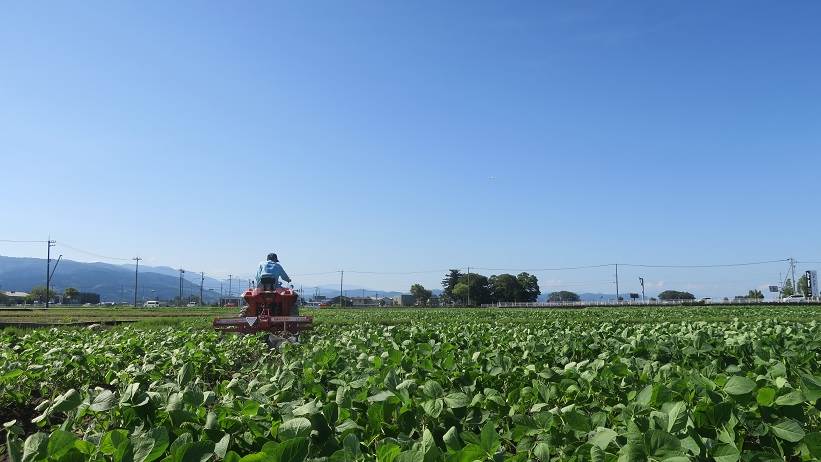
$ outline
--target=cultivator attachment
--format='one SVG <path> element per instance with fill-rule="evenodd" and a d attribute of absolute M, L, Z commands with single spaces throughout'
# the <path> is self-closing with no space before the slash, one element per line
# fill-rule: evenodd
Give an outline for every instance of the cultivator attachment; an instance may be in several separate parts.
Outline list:
<path fill-rule="evenodd" d="M 268 343 L 275 347 L 286 340 L 297 341 L 299 333 L 312 327 L 313 318 L 308 316 L 299 316 L 297 308 L 297 295 L 292 289 L 279 287 L 272 290 L 266 290 L 262 288 L 255 288 L 246 290 L 243 295 L 247 305 L 243 310 L 240 317 L 224 318 L 216 318 L 213 322 L 213 328 L 219 331 L 248 334 L 259 333 L 268 333 Z"/>

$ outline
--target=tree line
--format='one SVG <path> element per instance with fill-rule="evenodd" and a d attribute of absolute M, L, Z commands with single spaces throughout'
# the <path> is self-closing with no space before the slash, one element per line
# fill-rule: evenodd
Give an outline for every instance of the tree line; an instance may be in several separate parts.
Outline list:
<path fill-rule="evenodd" d="M 500 302 L 535 302 L 541 293 L 536 276 L 525 272 L 514 275 L 505 273 L 497 275 L 486 276 L 478 273 L 464 273 L 457 269 L 451 269 L 442 280 L 442 292 L 440 297 L 443 304 L 472 305 L 490 304 Z M 411 294 L 415 297 L 417 304 L 424 306 L 428 304 L 433 295 L 431 290 L 426 289 L 420 284 L 413 284 L 410 289 Z"/>

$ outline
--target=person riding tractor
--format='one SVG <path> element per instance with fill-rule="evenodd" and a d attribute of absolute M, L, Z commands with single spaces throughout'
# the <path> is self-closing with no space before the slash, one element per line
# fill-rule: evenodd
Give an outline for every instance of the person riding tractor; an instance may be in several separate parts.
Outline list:
<path fill-rule="evenodd" d="M 279 278 L 281 278 L 285 281 L 290 283 L 291 279 L 280 264 L 276 253 L 269 253 L 266 260 L 260 263 L 255 279 L 256 287 L 269 291 L 272 291 L 279 287 Z"/>

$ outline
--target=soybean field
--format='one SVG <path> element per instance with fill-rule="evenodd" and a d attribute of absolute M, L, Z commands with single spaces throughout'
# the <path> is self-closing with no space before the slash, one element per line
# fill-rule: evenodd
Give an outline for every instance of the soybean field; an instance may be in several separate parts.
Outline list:
<path fill-rule="evenodd" d="M 208 316 L 176 318 L 173 323 L 139 323 L 100 330 L 81 328 L 4 329 L 0 331 L 0 419 L 4 424 L 1 457 L 13 462 L 52 461 L 170 462 L 357 461 L 689 461 L 796 461 L 821 459 L 821 309 L 809 306 L 552 309 L 386 309 L 314 311 L 315 328 L 297 343 L 270 351 L 259 336 L 221 335 L 210 330 Z"/>

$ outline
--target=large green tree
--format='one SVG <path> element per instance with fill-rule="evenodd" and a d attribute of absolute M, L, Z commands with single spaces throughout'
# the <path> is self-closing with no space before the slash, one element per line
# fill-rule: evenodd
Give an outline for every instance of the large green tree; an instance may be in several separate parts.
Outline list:
<path fill-rule="evenodd" d="M 462 274 L 453 290 L 455 300 L 460 303 L 472 306 L 483 304 L 488 304 L 492 302 L 491 292 L 489 280 L 486 276 L 474 273 Z"/>
<path fill-rule="evenodd" d="M 418 284 L 413 284 L 410 288 L 410 292 L 414 297 L 417 304 L 426 307 L 432 295 L 432 291 L 425 289 L 423 285 L 416 283 Z"/>
<path fill-rule="evenodd" d="M 52 300 L 55 294 L 53 290 L 49 290 L 47 295 L 47 290 L 45 286 L 36 286 L 31 289 L 30 294 L 30 298 L 34 301 L 41 302 L 45 302 L 47 298 Z"/>
<path fill-rule="evenodd" d="M 551 292 L 548 296 L 548 301 L 553 302 L 573 302 L 580 301 L 579 295 L 573 292 L 562 290 L 564 291 Z"/>
<path fill-rule="evenodd" d="M 516 276 L 509 274 L 492 275 L 489 279 L 489 286 L 492 302 L 535 302 L 540 292 L 536 276 L 523 272 Z"/>
<path fill-rule="evenodd" d="M 798 280 L 798 294 L 802 294 L 806 297 L 811 296 L 810 292 L 809 281 L 806 274 L 803 274 Z"/>
<path fill-rule="evenodd" d="M 64 299 L 69 302 L 75 299 L 79 293 L 79 291 L 75 288 L 71 287 L 64 289 Z"/>
<path fill-rule="evenodd" d="M 538 279 L 535 275 L 531 275 L 526 272 L 523 272 L 516 276 L 519 283 L 521 292 L 521 301 L 526 302 L 535 302 L 541 293 L 538 283 Z"/>
<path fill-rule="evenodd" d="M 665 301 L 674 300 L 694 300 L 695 296 L 689 292 L 672 290 L 665 290 L 659 294 L 658 298 L 661 300 L 667 300 Z"/>
<path fill-rule="evenodd" d="M 442 281 L 442 285 L 443 289 L 442 296 L 443 301 L 448 302 L 454 302 L 458 300 L 454 295 L 454 287 L 458 284 L 460 279 L 463 274 L 457 269 L 450 269 Z"/>
<path fill-rule="evenodd" d="M 502 274 L 498 275 L 492 275 L 489 279 L 489 283 L 491 294 L 492 302 L 517 302 L 521 301 L 522 292 L 520 284 L 516 277 L 510 274 Z"/>
<path fill-rule="evenodd" d="M 787 278 L 784 283 L 781 289 L 780 294 L 782 297 L 787 297 L 791 295 L 795 294 L 795 289 L 794 291 L 793 283 L 791 278 Z"/>
<path fill-rule="evenodd" d="M 752 299 L 764 299 L 764 295 L 762 291 L 757 289 L 753 289 L 748 292 L 747 298 Z"/>

